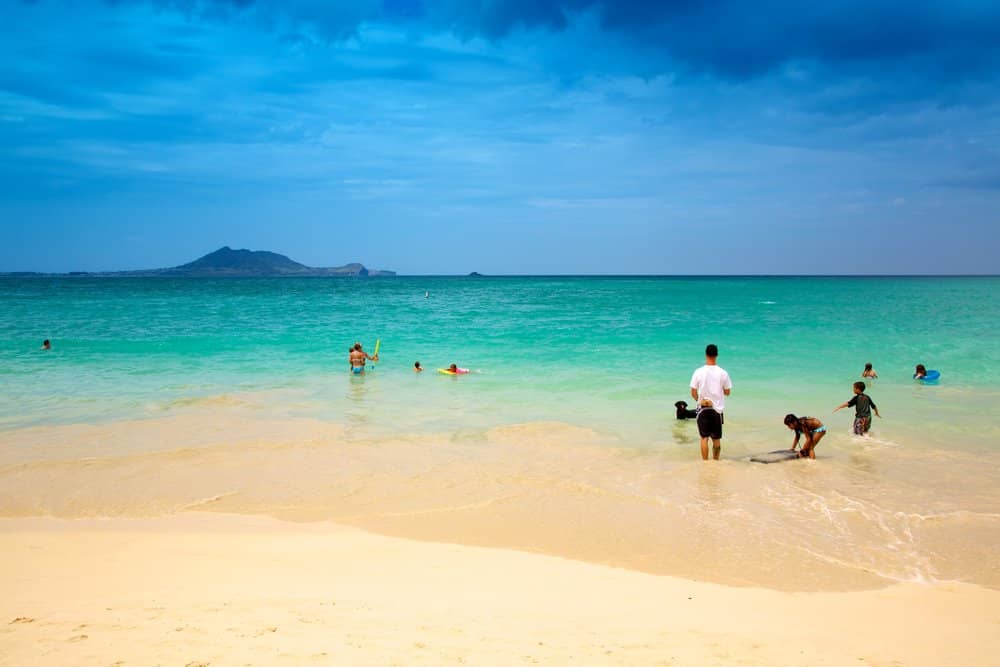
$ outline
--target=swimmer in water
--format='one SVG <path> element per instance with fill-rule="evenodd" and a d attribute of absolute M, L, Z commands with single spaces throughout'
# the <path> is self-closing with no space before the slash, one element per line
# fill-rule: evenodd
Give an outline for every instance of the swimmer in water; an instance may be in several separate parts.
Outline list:
<path fill-rule="evenodd" d="M 414 362 L 414 372 L 419 373 L 423 371 L 423 369 L 419 361 Z"/>
<path fill-rule="evenodd" d="M 42 345 L 40 349 L 44 351 L 48 351 L 52 349 L 51 344 L 49 339 L 45 339 L 42 344 Z"/>
<path fill-rule="evenodd" d="M 878 376 L 874 370 L 871 362 L 865 364 L 864 371 L 863 369 L 862 376 L 864 378 L 877 378 Z"/>

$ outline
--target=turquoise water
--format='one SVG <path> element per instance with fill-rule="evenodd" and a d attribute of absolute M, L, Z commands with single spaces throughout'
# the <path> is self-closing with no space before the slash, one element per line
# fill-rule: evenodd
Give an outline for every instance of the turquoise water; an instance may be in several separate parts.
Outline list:
<path fill-rule="evenodd" d="M 784 436 L 778 417 L 787 412 L 823 415 L 851 396 L 850 385 L 870 360 L 881 376 L 870 391 L 889 420 L 878 424 L 895 436 L 945 444 L 976 421 L 980 435 L 962 446 L 997 446 L 999 352 L 992 343 L 1000 317 L 999 278 L 403 278 L 390 279 L 232 279 L 210 280 L 43 278 L 0 279 L 0 427 L 141 417 L 193 398 L 257 391 L 289 390 L 284 409 L 333 420 L 347 419 L 361 400 L 386 418 L 369 422 L 368 428 L 407 431 L 481 427 L 532 420 L 557 420 L 595 428 L 632 446 L 654 445 L 670 437 L 672 402 L 688 397 L 687 384 L 707 342 L 715 342 L 736 386 L 727 415 L 730 435 L 772 429 L 776 439 Z M 347 377 L 347 348 L 358 340 L 370 350 L 382 339 L 381 364 L 363 379 Z M 943 371 L 938 387 L 918 386 L 910 379 L 916 362 Z M 433 371 L 452 362 L 472 369 L 471 377 L 447 378 Z M 417 359 L 429 371 L 416 378 L 411 368 Z M 53 339 L 54 351 L 37 351 L 43 338 Z"/>
<path fill-rule="evenodd" d="M 397 278 L 387 279 L 170 279 L 2 278 L 0 290 L 0 516 L 148 516 L 195 510 L 263 514 L 299 521 L 331 520 L 396 535 L 531 550 L 700 579 L 800 590 L 859 588 L 894 581 L 964 580 L 1000 588 L 1000 397 L 995 329 L 1000 319 L 1000 279 L 987 278 Z M 727 407 L 722 463 L 701 463 L 695 424 L 675 421 L 673 402 L 689 397 L 688 383 L 709 341 L 717 344 L 735 386 Z M 790 446 L 792 435 L 781 423 L 786 412 L 821 417 L 830 428 L 813 461 L 764 466 L 747 462 L 748 454 Z M 864 440 L 851 435 L 851 411 L 834 413 L 869 360 L 880 374 L 869 389 L 883 416 Z M 370 351 L 382 339 L 378 368 L 356 378 L 348 373 L 347 347 L 360 340 Z M 940 383 L 928 386 L 911 380 L 915 363 L 942 371 Z M 453 362 L 473 371 L 450 378 L 434 371 Z M 54 343 L 50 353 L 38 350 L 45 337 Z M 413 373 L 415 359 L 428 370 Z"/>

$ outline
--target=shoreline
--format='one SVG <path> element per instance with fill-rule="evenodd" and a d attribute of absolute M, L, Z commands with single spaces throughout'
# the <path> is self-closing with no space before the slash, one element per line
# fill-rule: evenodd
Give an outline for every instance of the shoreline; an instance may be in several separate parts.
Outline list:
<path fill-rule="evenodd" d="M 757 586 L 789 592 L 835 592 L 873 590 L 895 582 L 962 581 L 1000 590 L 1000 572 L 990 554 L 1000 538 L 1000 524 L 992 510 L 996 475 L 964 476 L 965 483 L 957 488 L 936 472 L 945 462 L 955 473 L 983 462 L 940 451 L 924 457 L 912 449 L 877 447 L 868 452 L 826 441 L 828 460 L 767 466 L 730 460 L 707 464 L 669 449 L 649 450 L 610 447 L 598 432 L 564 423 L 536 422 L 499 426 L 477 433 L 409 434 L 389 439 L 369 435 L 367 429 L 309 419 L 273 419 L 214 403 L 204 409 L 152 420 L 32 428 L 7 433 L 0 468 L 0 515 L 9 518 L 55 517 L 74 520 L 98 517 L 142 518 L 201 513 L 268 517 L 293 523 L 332 522 L 391 537 L 539 553 L 659 575 L 704 579 L 728 586 Z M 922 489 L 914 489 L 911 479 L 927 479 Z"/>
<path fill-rule="evenodd" d="M 789 593 L 759 588 L 737 588 L 521 552 L 387 537 L 332 523 L 296 524 L 245 515 L 190 514 L 151 519 L 0 519 L 0 580 L 6 593 L 0 601 L 0 651 L 6 664 L 271 664 L 280 659 L 314 663 L 395 664 L 473 663 L 704 664 L 985 664 L 1000 648 L 998 591 L 964 583 L 898 584 L 874 590 L 839 593 Z"/>

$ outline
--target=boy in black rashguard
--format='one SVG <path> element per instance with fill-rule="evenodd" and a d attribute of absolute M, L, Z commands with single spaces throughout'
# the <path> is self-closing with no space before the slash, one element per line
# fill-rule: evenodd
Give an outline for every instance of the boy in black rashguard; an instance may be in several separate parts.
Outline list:
<path fill-rule="evenodd" d="M 848 401 L 835 408 L 834 412 L 847 407 L 855 407 L 856 412 L 853 427 L 854 434 L 859 435 L 865 435 L 869 431 L 871 424 L 871 415 L 873 410 L 875 415 L 881 418 L 876 405 L 868 395 L 864 393 L 866 388 L 865 383 L 860 381 L 853 384 L 853 390 L 855 395 Z"/>

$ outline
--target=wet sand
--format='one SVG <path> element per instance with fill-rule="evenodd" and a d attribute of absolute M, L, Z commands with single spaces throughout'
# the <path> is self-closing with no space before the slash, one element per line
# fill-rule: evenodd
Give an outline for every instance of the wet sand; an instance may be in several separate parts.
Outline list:
<path fill-rule="evenodd" d="M 706 464 L 673 446 L 644 450 L 618 447 L 593 430 L 556 422 L 536 422 L 441 434 L 406 434 L 374 438 L 341 425 L 311 419 L 265 417 L 216 405 L 155 419 L 26 428 L 4 433 L 0 464 L 0 517 L 160 517 L 196 511 L 267 516 L 293 522 L 332 521 L 391 536 L 521 550 L 663 575 L 787 591 L 852 591 L 879 588 L 895 583 L 960 581 L 1000 589 L 1000 565 L 993 556 L 1000 543 L 997 469 L 956 453 L 866 444 L 839 451 L 833 438 L 820 460 L 762 466 L 739 459 L 739 445 L 726 445 L 727 461 Z M 981 465 L 975 475 L 960 473 L 961 465 Z"/>
<path fill-rule="evenodd" d="M 745 462 L 745 455 L 764 446 L 751 432 L 725 442 L 723 462 L 704 464 L 699 459 L 691 424 L 673 424 L 675 438 L 643 448 L 625 447 L 607 434 L 562 422 L 531 422 L 449 432 L 373 434 L 369 428 L 285 415 L 268 396 L 226 397 L 176 409 L 158 417 L 93 424 L 50 425 L 8 430 L 0 435 L 0 517 L 157 517 L 192 511 L 263 515 L 294 522 L 331 521 L 399 537 L 524 550 L 660 574 L 789 591 L 843 591 L 876 588 L 899 582 L 961 581 L 1000 589 L 1000 563 L 993 556 L 1000 543 L 1000 452 L 971 457 L 963 452 L 833 434 L 824 440 L 820 459 L 764 466 Z"/>

